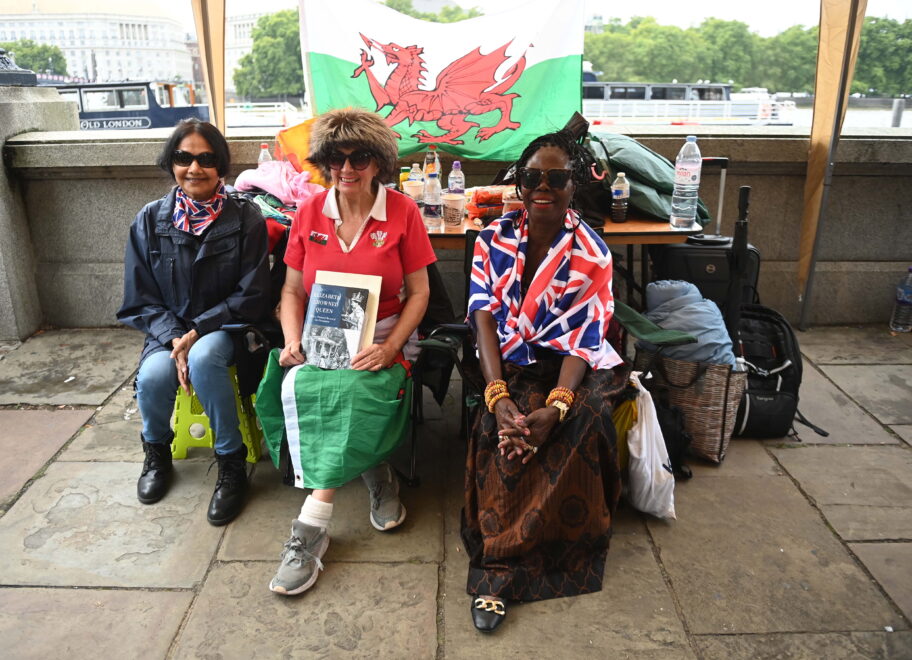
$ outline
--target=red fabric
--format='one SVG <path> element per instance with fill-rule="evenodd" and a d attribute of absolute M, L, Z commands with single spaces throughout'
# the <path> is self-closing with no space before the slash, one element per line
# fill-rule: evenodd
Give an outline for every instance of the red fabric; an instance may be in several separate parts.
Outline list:
<path fill-rule="evenodd" d="M 311 197 L 298 208 L 292 226 L 284 262 L 290 267 L 302 272 L 304 288 L 309 297 L 317 270 L 379 275 L 383 278 L 378 311 L 378 321 L 400 312 L 405 303 L 398 298 L 405 276 L 433 263 L 436 258 L 418 209 L 413 200 L 397 191 L 388 190 L 386 200 L 387 221 L 370 218 L 356 245 L 347 253 L 343 252 L 335 232 L 335 223 L 322 212 L 328 191 Z"/>
<path fill-rule="evenodd" d="M 276 245 L 285 233 L 286 229 L 285 225 L 272 218 L 265 218 L 268 237 L 268 252 L 272 253 Z"/>

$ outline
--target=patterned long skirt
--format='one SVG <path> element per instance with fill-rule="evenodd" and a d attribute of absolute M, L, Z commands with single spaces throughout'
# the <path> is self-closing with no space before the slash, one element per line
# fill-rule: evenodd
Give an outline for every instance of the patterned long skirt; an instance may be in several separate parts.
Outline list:
<path fill-rule="evenodd" d="M 623 366 L 613 370 L 587 371 L 570 412 L 528 464 L 499 455 L 495 416 L 485 410 L 477 418 L 469 441 L 462 522 L 462 536 L 470 561 L 466 592 L 473 595 L 491 595 L 514 601 L 534 601 L 601 591 L 604 566 L 621 487 L 615 432 L 611 417 L 611 398 L 625 386 L 627 371 Z M 561 362 L 560 358 L 522 367 L 506 362 L 503 375 L 518 409 L 526 414 L 545 405 L 546 397 L 557 382 Z"/>

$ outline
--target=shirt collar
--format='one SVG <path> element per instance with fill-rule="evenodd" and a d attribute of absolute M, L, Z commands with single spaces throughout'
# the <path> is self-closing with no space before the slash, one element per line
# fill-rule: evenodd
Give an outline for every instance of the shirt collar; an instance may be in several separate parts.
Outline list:
<path fill-rule="evenodd" d="M 380 221 L 387 221 L 386 208 L 386 200 L 387 192 L 385 186 L 378 184 L 378 189 L 375 201 L 369 213 L 368 217 Z M 329 189 L 322 211 L 324 215 L 334 220 L 337 224 L 341 222 L 341 214 L 338 205 L 335 185 Z"/>

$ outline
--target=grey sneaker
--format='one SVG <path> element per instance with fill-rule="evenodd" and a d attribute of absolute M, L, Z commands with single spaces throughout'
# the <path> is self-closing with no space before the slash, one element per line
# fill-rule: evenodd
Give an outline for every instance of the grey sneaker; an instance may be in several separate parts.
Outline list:
<path fill-rule="evenodd" d="M 390 465 L 384 461 L 361 475 L 369 490 L 371 507 L 370 520 L 374 528 L 381 531 L 388 531 L 402 524 L 406 516 L 406 510 L 399 500 L 399 484 Z"/>
<path fill-rule="evenodd" d="M 285 544 L 281 557 L 282 561 L 276 574 L 268 586 L 271 591 L 284 595 L 297 595 L 309 589 L 316 581 L 323 566 L 321 559 L 329 546 L 329 537 L 325 528 L 308 525 L 296 519 L 293 521 L 291 535 Z"/>

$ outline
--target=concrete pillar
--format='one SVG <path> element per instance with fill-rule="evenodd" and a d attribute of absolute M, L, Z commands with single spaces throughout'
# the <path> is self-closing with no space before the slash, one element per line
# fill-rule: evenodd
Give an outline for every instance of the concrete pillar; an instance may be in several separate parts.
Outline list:
<path fill-rule="evenodd" d="M 41 325 L 43 316 L 38 297 L 33 245 L 19 183 L 12 176 L 5 163 L 0 173 L 0 340 L 22 340 L 35 332 Z M 62 100 L 56 89 L 47 87 L 22 87 L 0 86 L 0 146 L 4 146 L 9 138 L 25 132 L 42 131 L 78 130 L 78 116 L 76 104 Z"/>

